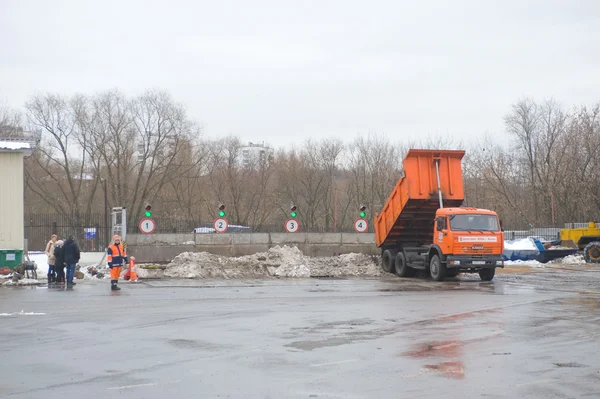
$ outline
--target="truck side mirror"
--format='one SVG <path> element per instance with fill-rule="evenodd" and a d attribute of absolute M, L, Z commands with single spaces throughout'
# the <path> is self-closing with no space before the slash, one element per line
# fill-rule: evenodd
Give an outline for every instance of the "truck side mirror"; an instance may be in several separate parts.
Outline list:
<path fill-rule="evenodd" d="M 504 231 L 503 226 L 502 220 L 500 218 L 499 223 L 500 231 Z"/>

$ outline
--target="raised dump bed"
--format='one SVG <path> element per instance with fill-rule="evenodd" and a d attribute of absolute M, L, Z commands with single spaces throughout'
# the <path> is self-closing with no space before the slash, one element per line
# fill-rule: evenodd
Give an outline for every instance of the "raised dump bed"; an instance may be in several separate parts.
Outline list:
<path fill-rule="evenodd" d="M 410 149 L 403 161 L 403 173 L 389 197 L 381 212 L 375 218 L 376 243 L 378 247 L 394 244 L 409 245 L 422 245 L 433 242 L 433 225 L 437 210 L 441 207 L 440 202 L 440 194 L 444 207 L 460 207 L 464 200 L 464 192 L 461 161 L 465 153 L 461 150 L 432 150 Z M 436 168 L 439 168 L 439 180 L 440 193 L 438 187 Z"/>

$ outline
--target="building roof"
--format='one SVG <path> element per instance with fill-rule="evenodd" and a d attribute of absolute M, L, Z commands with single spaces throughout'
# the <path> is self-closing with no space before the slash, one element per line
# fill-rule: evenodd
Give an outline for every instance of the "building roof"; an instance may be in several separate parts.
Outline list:
<path fill-rule="evenodd" d="M 0 139 L 0 152 L 30 152 L 33 148 L 31 141 L 27 140 L 19 139 Z"/>

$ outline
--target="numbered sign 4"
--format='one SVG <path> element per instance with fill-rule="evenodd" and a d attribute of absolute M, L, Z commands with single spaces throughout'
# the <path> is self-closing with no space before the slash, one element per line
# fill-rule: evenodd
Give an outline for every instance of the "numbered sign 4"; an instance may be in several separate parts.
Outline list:
<path fill-rule="evenodd" d="M 227 219 L 223 218 L 217 218 L 214 222 L 214 228 L 217 233 L 223 233 L 227 231 L 228 227 L 228 223 Z"/>
<path fill-rule="evenodd" d="M 155 221 L 152 219 L 144 218 L 146 219 L 142 219 L 139 225 L 139 230 L 144 234 L 152 234 L 154 231 L 156 227 Z"/>
<path fill-rule="evenodd" d="M 285 226 L 285 230 L 289 233 L 293 233 L 297 232 L 300 226 L 299 225 L 298 221 L 294 219 L 288 219 L 285 223 L 284 228 Z"/>
<path fill-rule="evenodd" d="M 364 219 L 357 219 L 354 224 L 354 228 L 356 232 L 361 233 L 363 233 L 367 231 L 368 229 L 368 224 L 366 220 Z"/>

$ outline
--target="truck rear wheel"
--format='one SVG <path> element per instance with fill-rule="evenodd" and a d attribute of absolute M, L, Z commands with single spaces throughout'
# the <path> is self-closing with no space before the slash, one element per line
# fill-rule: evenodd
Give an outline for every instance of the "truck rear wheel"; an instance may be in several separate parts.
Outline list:
<path fill-rule="evenodd" d="M 584 249 L 584 258 L 587 263 L 600 263 L 600 243 L 599 241 L 595 241 L 586 245 Z"/>
<path fill-rule="evenodd" d="M 479 272 L 480 277 L 482 281 L 490 281 L 494 278 L 495 274 L 495 268 L 484 268 L 486 269 L 481 269 Z"/>
<path fill-rule="evenodd" d="M 415 275 L 416 270 L 410 267 L 406 264 L 406 259 L 403 253 L 399 253 L 396 255 L 395 264 L 395 273 L 400 277 L 411 277 Z"/>
<path fill-rule="evenodd" d="M 442 281 L 446 278 L 447 269 L 445 265 L 441 261 L 439 255 L 432 255 L 430 262 L 430 274 L 433 280 L 438 281 Z"/>
<path fill-rule="evenodd" d="M 382 259 L 382 267 L 384 271 L 389 273 L 393 273 L 394 269 L 395 259 L 397 255 L 397 251 L 392 249 L 388 249 L 383 252 Z"/>

